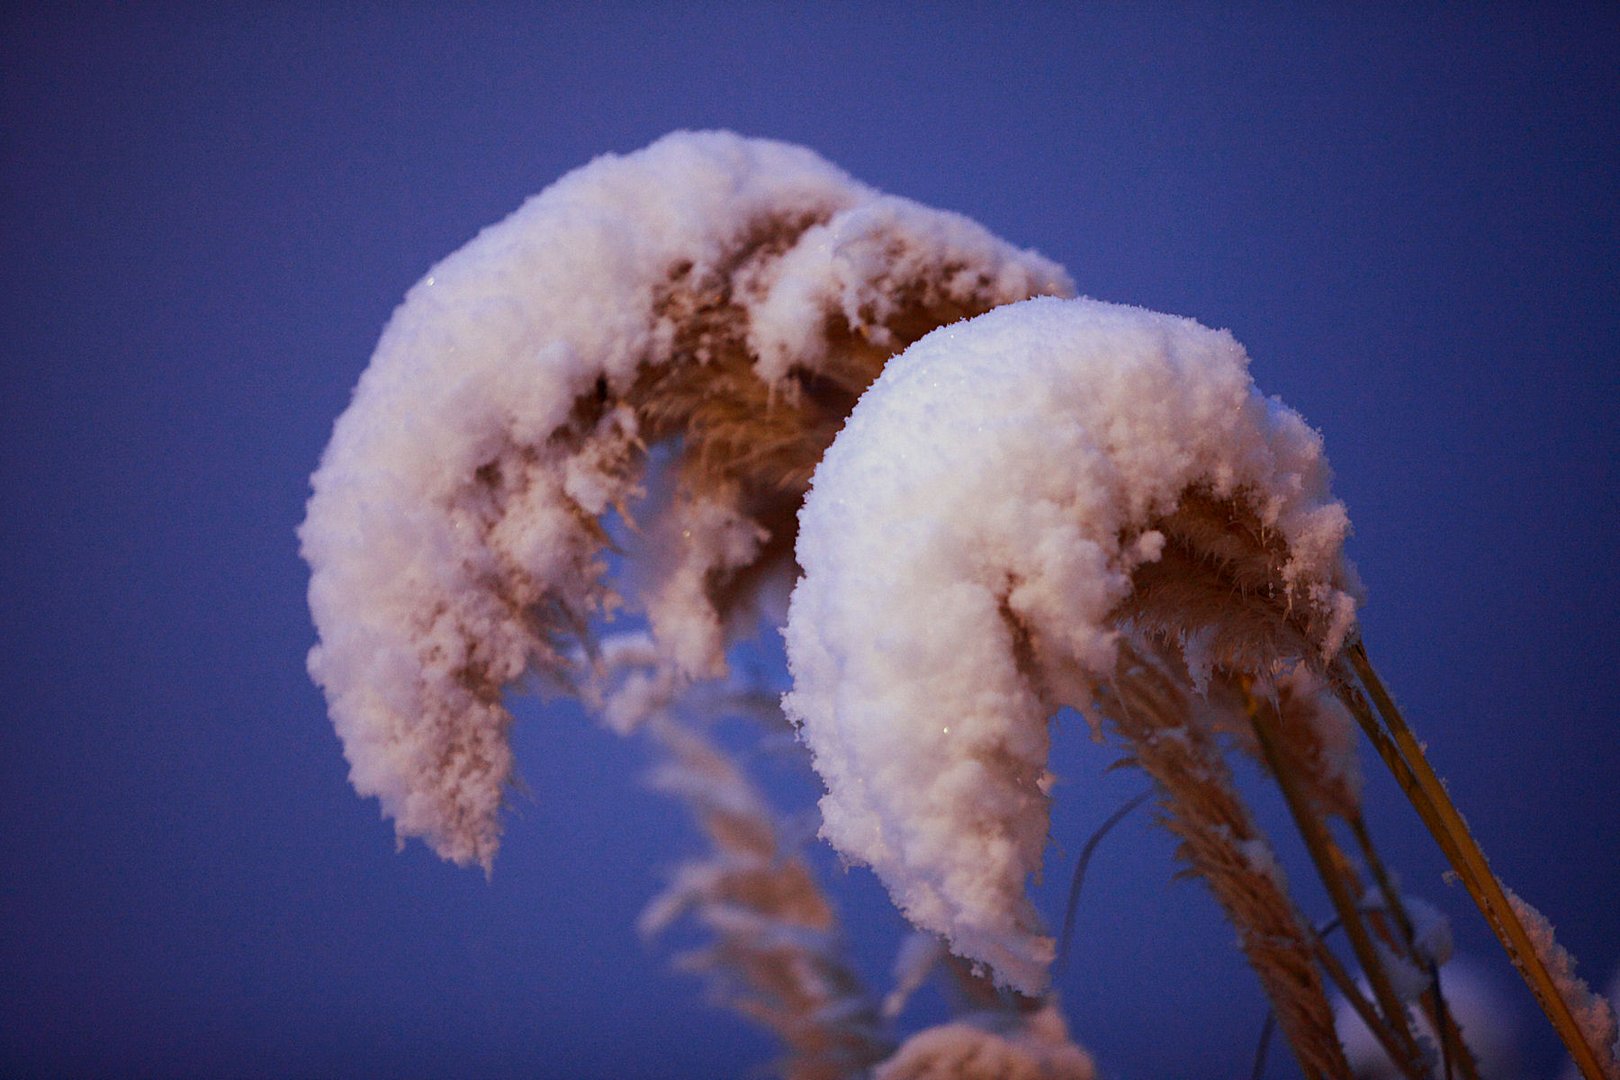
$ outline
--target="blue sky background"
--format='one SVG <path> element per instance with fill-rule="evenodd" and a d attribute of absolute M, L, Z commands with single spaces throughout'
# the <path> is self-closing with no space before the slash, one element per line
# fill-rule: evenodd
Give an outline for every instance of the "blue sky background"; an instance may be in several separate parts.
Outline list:
<path fill-rule="evenodd" d="M 631 922 L 677 857 L 700 850 L 679 809 L 637 784 L 645 752 L 594 727 L 567 704 L 525 708 L 515 739 L 533 797 L 512 820 L 493 880 L 437 862 L 418 844 L 397 855 L 375 803 L 358 800 L 303 658 L 312 640 L 295 537 L 311 471 L 390 310 L 430 265 L 568 169 L 678 128 L 719 126 L 808 144 L 872 185 L 965 214 L 1066 264 L 1083 292 L 1228 326 L 1252 353 L 1257 380 L 1321 427 L 1357 531 L 1350 550 L 1369 586 L 1365 637 L 1502 877 L 1549 914 L 1594 981 L 1620 965 L 1620 738 L 1615 737 L 1620 325 L 1620 13 L 1614 5 L 1027 5 L 580 5 L 7 5 L 0 17 L 0 641 L 0 1073 L 9 1076 L 745 1077 L 774 1050 L 665 964 L 675 942 L 641 944 Z M 1112 1077 L 1246 1076 L 1264 1001 L 1201 885 L 1170 882 L 1169 841 L 1141 815 L 1110 837 L 1094 864 L 1062 1000 L 1073 1027 Z M 1141 785 L 1069 724 L 1058 737 L 1062 787 L 1044 909 L 1054 913 L 1084 835 Z M 1410 888 L 1452 912 L 1462 949 L 1508 969 L 1393 788 L 1374 785 L 1372 825 Z M 867 873 L 827 866 L 862 963 L 880 985 L 901 926 Z M 1560 1053 L 1518 991 L 1527 1077 L 1553 1077 Z M 1326 910 L 1294 848 L 1283 844 L 1307 907 Z M 783 782 L 783 799 L 807 804 L 807 784 Z"/>

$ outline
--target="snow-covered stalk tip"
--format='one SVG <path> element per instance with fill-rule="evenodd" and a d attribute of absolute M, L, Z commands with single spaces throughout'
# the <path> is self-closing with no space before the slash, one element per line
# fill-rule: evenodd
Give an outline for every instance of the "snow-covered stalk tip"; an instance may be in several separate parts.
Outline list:
<path fill-rule="evenodd" d="M 793 594 L 786 636 L 795 689 L 785 698 L 826 784 L 823 834 L 850 858 L 871 864 L 911 921 L 946 936 L 955 952 L 990 965 L 1003 982 L 1032 994 L 1045 988 L 1053 947 L 1024 891 L 1040 862 L 1048 825 L 1048 719 L 1061 704 L 1087 708 L 1116 671 L 1123 634 L 1169 640 L 1189 659 L 1189 686 L 1219 669 L 1271 672 L 1300 660 L 1318 664 L 1335 655 L 1353 628 L 1357 586 L 1340 552 L 1348 517 L 1329 493 L 1320 439 L 1296 414 L 1254 390 L 1243 351 L 1230 336 L 1184 319 L 1093 301 L 1032 300 L 933 333 L 888 365 L 821 462 L 801 519 L 798 555 L 805 574 Z"/>
<path fill-rule="evenodd" d="M 964 218 L 875 192 L 803 148 L 713 132 L 673 134 L 634 154 L 603 157 L 566 176 L 432 269 L 393 315 L 324 455 L 299 538 L 312 571 L 310 603 L 320 638 L 308 666 L 325 693 L 359 793 L 379 798 L 400 839 L 421 836 L 444 858 L 489 868 L 499 842 L 501 806 L 513 771 L 502 692 L 524 677 L 570 682 L 589 619 L 624 603 L 645 609 L 669 670 L 687 678 L 723 669 L 727 619 L 746 609 L 763 579 L 786 572 L 803 484 L 850 407 L 889 357 L 932 328 L 1020 298 L 1071 291 L 1063 270 L 1031 252 L 1015 249 Z M 611 514 L 628 515 L 641 490 L 647 448 L 667 443 L 673 494 L 643 529 L 649 557 L 638 561 L 639 590 L 616 589 L 601 555 Z"/>
<path fill-rule="evenodd" d="M 1550 973 L 1557 994 L 1572 1015 L 1591 1058 L 1597 1062 L 1602 1080 L 1620 1080 L 1620 1031 L 1613 1005 L 1601 995 L 1593 992 L 1588 985 L 1577 973 L 1575 958 L 1557 942 L 1552 925 L 1541 912 L 1510 890 L 1505 889 L 1508 900 L 1527 932 L 1538 960 Z"/>

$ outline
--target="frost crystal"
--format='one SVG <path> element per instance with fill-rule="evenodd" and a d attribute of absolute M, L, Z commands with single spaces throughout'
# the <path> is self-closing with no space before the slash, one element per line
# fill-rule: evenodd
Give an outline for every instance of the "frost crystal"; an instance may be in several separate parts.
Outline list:
<path fill-rule="evenodd" d="M 1582 1035 L 1602 1067 L 1605 1080 L 1620 1080 L 1620 1027 L 1612 1003 L 1593 991 L 1577 973 L 1575 960 L 1556 940 L 1553 927 L 1543 914 L 1511 890 L 1504 887 L 1508 900 L 1528 932 L 1533 947 L 1549 970 L 1556 988 L 1573 1015 Z"/>

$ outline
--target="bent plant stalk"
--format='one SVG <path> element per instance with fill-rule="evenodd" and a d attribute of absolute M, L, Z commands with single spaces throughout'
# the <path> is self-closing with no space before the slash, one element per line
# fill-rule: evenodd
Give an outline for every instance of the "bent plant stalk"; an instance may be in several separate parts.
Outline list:
<path fill-rule="evenodd" d="M 1483 854 L 1368 659 L 1359 638 L 1346 645 L 1327 672 L 1332 692 L 1354 717 L 1406 793 L 1588 1080 L 1604 1080 L 1604 1049 L 1591 1045 Z M 1402 1073 L 1413 1078 L 1425 1075 L 1424 1057 L 1408 1026 L 1406 1006 L 1396 995 L 1357 903 L 1362 887 L 1302 786 L 1306 780 L 1277 745 L 1279 715 L 1255 702 L 1247 675 L 1237 680 L 1261 754 L 1277 780 L 1320 877 L 1334 903 L 1378 1006 L 1378 1014 L 1340 978 L 1335 980 Z M 1175 571 L 1179 591 L 1201 578 L 1209 595 L 1226 592 L 1221 606 L 1248 607 L 1268 591 L 1243 578 L 1236 552 L 1259 552 L 1277 543 L 1256 527 L 1241 504 L 1222 505 L 1189 495 L 1173 517 L 1162 524 L 1177 547 L 1179 533 L 1197 537 L 1197 544 L 1181 544 L 1187 557 Z M 1386 943 L 1426 968 L 1428 964 L 1412 948 L 1410 923 L 1359 816 L 1342 812 L 1370 866 L 1400 935 L 1385 933 Z M 1431 987 L 1423 1003 L 1440 1037 L 1444 1067 L 1456 1061 L 1468 1077 L 1478 1071 L 1436 989 Z M 1168 557 L 1138 573 L 1138 586 L 1149 575 L 1165 576 Z M 1282 613 L 1278 624 L 1309 638 L 1290 613 Z M 1331 953 L 1322 947 L 1319 958 L 1332 978 Z M 1210 542 L 1212 537 L 1224 537 L 1225 550 Z"/>
<path fill-rule="evenodd" d="M 1567 957 L 1493 875 L 1355 639 L 1360 587 L 1342 551 L 1349 515 L 1331 494 L 1319 435 L 1282 404 L 1258 396 L 1237 343 L 1196 323 L 1090 301 L 1034 300 L 1002 308 L 916 343 L 871 386 L 819 466 L 800 519 L 798 581 L 785 633 L 795 685 L 784 701 L 826 781 L 823 834 L 850 859 L 871 865 L 908 916 L 1025 993 L 1045 991 L 1053 951 L 1024 885 L 1038 866 L 1047 818 L 1051 713 L 1062 705 L 1101 710 L 1160 788 L 1164 822 L 1227 912 L 1308 1077 L 1349 1074 L 1320 995 L 1324 975 L 1338 986 L 1408 1080 L 1474 1069 L 1433 986 L 1427 1006 L 1442 1048 L 1436 1061 L 1413 1028 L 1400 970 L 1409 960 L 1433 971 L 1433 942 L 1419 940 L 1361 824 L 1353 760 L 1357 725 L 1373 742 L 1538 996 L 1588 1080 L 1616 1080 L 1600 1047 L 1609 1018 L 1584 1017 Z M 1246 810 L 1225 782 L 1223 736 L 1255 753 L 1276 777 L 1369 984 L 1365 993 L 1291 904 Z M 1328 826 L 1334 816 L 1345 822 L 1368 861 L 1383 901 L 1366 901 L 1360 875 Z M 1288 692 L 1261 708 L 1250 689 Z"/>
<path fill-rule="evenodd" d="M 1332 791 L 1333 783 L 1317 773 L 1321 766 L 1294 742 L 1300 734 L 1284 715 L 1272 683 L 1270 701 L 1256 697 L 1256 682 L 1268 665 L 1259 657 L 1246 665 L 1214 673 L 1254 741 L 1253 751 L 1274 776 L 1366 979 L 1364 991 L 1317 934 L 1308 930 L 1313 958 L 1359 1016 L 1403 1077 L 1420 1080 L 1430 1074 L 1425 1054 L 1410 1025 L 1408 1009 L 1392 982 L 1386 957 L 1393 955 L 1430 968 L 1413 943 L 1410 922 L 1364 827 L 1355 798 Z M 1309 629 L 1285 609 L 1275 609 L 1275 569 L 1286 557 L 1241 500 L 1226 501 L 1188 492 L 1175 512 L 1157 524 L 1170 538 L 1170 549 L 1155 563 L 1137 571 L 1130 618 L 1139 626 L 1157 626 L 1160 634 L 1186 632 L 1174 624 L 1180 610 L 1203 610 L 1212 625 L 1238 625 L 1269 608 L 1274 633 L 1296 638 L 1298 655 L 1308 655 Z M 1361 899 L 1365 888 L 1328 827 L 1328 817 L 1344 818 L 1373 869 L 1394 926 L 1365 911 Z M 1442 1063 L 1448 1078 L 1455 1058 L 1466 1080 L 1477 1080 L 1477 1070 L 1435 988 L 1429 989 L 1424 1005 L 1442 1042 Z M 1300 1031 L 1283 1017 L 1282 1027 L 1298 1056 Z"/>
<path fill-rule="evenodd" d="M 1370 662 L 1360 640 L 1349 645 L 1333 666 L 1335 693 L 1355 717 L 1426 825 L 1569 1051 L 1585 1080 L 1604 1080 L 1603 1049 L 1589 1044 L 1568 1004 L 1465 822 Z"/>
<path fill-rule="evenodd" d="M 1255 678 L 1243 666 L 1227 673 L 1257 743 L 1256 750 L 1276 780 L 1365 977 L 1372 1001 L 1359 989 L 1319 938 L 1314 942 L 1317 961 L 1359 1015 L 1403 1077 L 1420 1080 L 1431 1072 L 1422 1046 L 1410 1026 L 1407 1005 L 1396 991 L 1374 931 L 1395 954 L 1427 971 L 1435 967 L 1414 945 L 1411 922 L 1356 808 L 1320 805 L 1309 764 L 1287 749 L 1283 718 L 1275 701 L 1263 703 L 1254 696 Z M 1358 639 L 1346 646 L 1327 671 L 1330 690 L 1350 712 L 1394 774 L 1480 908 L 1588 1080 L 1604 1080 L 1603 1049 L 1590 1044 L 1519 917 L 1369 661 Z M 1188 493 L 1174 514 L 1158 523 L 1171 544 L 1159 561 L 1137 571 L 1130 618 L 1139 626 L 1175 633 L 1174 612 L 1208 604 L 1213 623 L 1244 616 L 1246 608 L 1269 608 L 1277 591 L 1265 577 L 1284 561 L 1245 505 Z M 1435 983 L 1419 1001 L 1438 1035 L 1443 1076 L 1457 1069 L 1466 1080 L 1477 1079 L 1477 1066 Z M 1363 884 L 1327 826 L 1327 816 L 1340 816 L 1347 824 L 1383 898 L 1387 916 L 1362 910 Z M 1278 611 L 1274 631 L 1306 642 L 1312 635 L 1289 611 Z M 1281 1026 L 1299 1055 L 1302 1031 L 1283 1018 Z"/>

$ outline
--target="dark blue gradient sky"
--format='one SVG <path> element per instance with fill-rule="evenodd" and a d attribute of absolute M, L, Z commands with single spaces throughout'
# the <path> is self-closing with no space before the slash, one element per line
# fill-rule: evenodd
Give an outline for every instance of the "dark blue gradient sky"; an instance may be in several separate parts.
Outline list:
<path fill-rule="evenodd" d="M 515 738 L 529 788 L 491 882 L 394 843 L 374 803 L 358 800 L 303 659 L 312 639 L 295 539 L 311 470 L 390 310 L 427 267 L 570 168 L 683 127 L 718 126 L 805 143 L 877 187 L 961 212 L 1068 265 L 1083 293 L 1197 317 L 1247 344 L 1258 380 L 1321 427 L 1357 530 L 1351 550 L 1369 587 L 1365 637 L 1503 877 L 1549 914 L 1594 981 L 1620 964 L 1620 738 L 1615 737 L 1620 325 L 1620 11 L 1611 5 L 1251 7 L 1246 5 L 938 6 L 342 4 L 7 6 L 0 20 L 0 293 L 6 359 L 0 391 L 0 665 L 0 1074 L 16 1076 L 744 1077 L 774 1051 L 666 965 L 676 941 L 642 945 L 631 922 L 675 858 L 699 848 L 677 808 L 637 784 L 646 756 L 563 706 L 525 709 Z M 1110 837 L 1094 864 L 1062 997 L 1073 1027 L 1112 1077 L 1245 1076 L 1265 1005 L 1203 888 L 1171 880 L 1170 842 L 1141 816 Z M 1084 834 L 1141 785 L 1069 723 L 1059 735 L 1060 803 L 1043 909 L 1054 913 Z M 1508 969 L 1389 784 L 1373 785 L 1373 825 L 1409 885 L 1452 913 L 1462 949 Z M 829 871 L 865 968 L 880 982 L 901 926 L 866 872 Z M 1560 1055 L 1520 992 L 1527 1077 L 1553 1077 Z M 1326 911 L 1295 848 L 1282 845 L 1308 908 Z"/>

